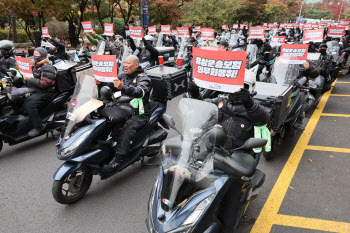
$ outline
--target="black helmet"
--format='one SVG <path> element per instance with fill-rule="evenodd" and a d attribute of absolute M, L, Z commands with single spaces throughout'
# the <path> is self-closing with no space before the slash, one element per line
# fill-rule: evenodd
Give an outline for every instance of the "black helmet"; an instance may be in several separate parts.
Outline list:
<path fill-rule="evenodd" d="M 321 43 L 319 46 L 319 48 L 324 47 L 328 48 L 327 44 L 325 43 Z"/>
<path fill-rule="evenodd" d="M 217 146 L 224 146 L 224 143 L 225 145 L 227 135 L 224 129 L 221 125 L 215 125 L 211 130 L 210 129 L 209 140 L 211 144 L 215 144 Z"/>
<path fill-rule="evenodd" d="M 100 90 L 100 99 L 103 100 L 107 100 L 111 98 L 113 94 L 113 93 L 110 87 L 106 86 L 103 86 Z"/>
<path fill-rule="evenodd" d="M 0 51 L 5 58 L 7 58 L 13 55 L 14 55 L 15 50 L 15 46 L 14 46 L 13 42 L 12 42 L 8 40 L 3 40 L 1 41 L 0 42 Z"/>

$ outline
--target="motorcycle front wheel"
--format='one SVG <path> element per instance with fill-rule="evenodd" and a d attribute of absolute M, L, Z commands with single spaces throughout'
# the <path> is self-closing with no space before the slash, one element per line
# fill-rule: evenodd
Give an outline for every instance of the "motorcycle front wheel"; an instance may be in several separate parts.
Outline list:
<path fill-rule="evenodd" d="M 62 180 L 55 180 L 53 184 L 52 191 L 53 196 L 56 201 L 61 204 L 72 204 L 80 200 L 85 195 L 89 188 L 92 182 L 93 174 L 90 170 L 86 169 L 85 171 L 79 170 L 69 175 Z"/>

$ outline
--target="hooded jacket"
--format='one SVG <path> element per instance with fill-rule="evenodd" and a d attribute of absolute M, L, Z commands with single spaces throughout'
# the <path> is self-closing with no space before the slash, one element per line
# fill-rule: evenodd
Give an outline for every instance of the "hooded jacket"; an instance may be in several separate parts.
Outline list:
<path fill-rule="evenodd" d="M 62 60 L 66 59 L 66 51 L 65 51 L 66 49 L 64 40 L 61 39 L 59 42 L 57 41 L 53 38 L 51 40 L 54 45 L 55 45 L 57 49 L 57 53 L 56 51 L 55 55 L 57 59 L 62 59 Z"/>
<path fill-rule="evenodd" d="M 35 64 L 33 59 L 31 62 L 33 73 L 33 78 L 28 79 L 27 85 L 28 87 L 34 89 L 33 93 L 45 93 L 54 92 L 54 88 L 56 76 L 56 69 L 55 67 L 48 63 L 50 59 L 46 58 Z"/>
<path fill-rule="evenodd" d="M 3 57 L 1 58 L 0 59 L 0 78 L 7 76 L 7 72 L 10 72 L 10 68 L 18 69 L 16 67 L 16 62 L 14 58 L 15 57 L 9 57 L 7 58 Z"/>

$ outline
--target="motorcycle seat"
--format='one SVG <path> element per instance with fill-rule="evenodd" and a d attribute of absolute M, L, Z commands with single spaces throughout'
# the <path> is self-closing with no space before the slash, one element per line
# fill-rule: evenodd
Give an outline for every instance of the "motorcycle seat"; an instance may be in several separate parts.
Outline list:
<path fill-rule="evenodd" d="M 255 172 L 257 164 L 256 161 L 252 155 L 246 153 L 240 152 L 235 152 L 228 156 L 224 156 L 216 153 L 214 156 L 214 168 L 227 174 L 230 176 L 237 178 L 240 178 L 244 176 L 247 177 L 251 177 Z"/>

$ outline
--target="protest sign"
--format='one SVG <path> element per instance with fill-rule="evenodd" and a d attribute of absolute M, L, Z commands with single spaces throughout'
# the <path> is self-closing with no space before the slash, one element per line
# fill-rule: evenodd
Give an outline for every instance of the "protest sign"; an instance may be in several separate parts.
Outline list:
<path fill-rule="evenodd" d="M 287 23 L 286 25 L 285 23 L 285 28 L 293 28 L 294 27 L 293 23 Z"/>
<path fill-rule="evenodd" d="M 201 38 L 203 39 L 214 40 L 215 32 L 215 30 L 210 28 L 202 28 L 201 31 Z"/>
<path fill-rule="evenodd" d="M 41 47 L 44 47 L 55 48 L 55 46 L 49 42 L 47 41 L 41 40 Z"/>
<path fill-rule="evenodd" d="M 240 29 L 243 29 L 245 26 L 247 30 L 248 26 L 245 24 L 241 24 L 240 27 Z"/>
<path fill-rule="evenodd" d="M 341 36 L 345 35 L 345 28 L 339 27 L 329 27 L 328 30 L 328 34 L 326 34 L 330 37 L 343 37 Z"/>
<path fill-rule="evenodd" d="M 48 37 L 49 36 L 48 27 L 42 27 L 42 36 L 44 37 Z"/>
<path fill-rule="evenodd" d="M 142 27 L 131 27 L 130 25 L 129 29 L 130 33 L 130 37 L 133 39 L 141 40 L 143 37 L 143 31 Z"/>
<path fill-rule="evenodd" d="M 166 34 L 170 34 L 171 31 L 170 26 L 171 25 L 161 25 L 161 33 Z"/>
<path fill-rule="evenodd" d="M 319 28 L 324 28 L 328 26 L 329 25 L 325 22 L 323 22 L 319 24 Z"/>
<path fill-rule="evenodd" d="M 113 28 L 113 24 L 105 23 L 104 26 L 104 35 L 108 36 L 112 36 L 114 35 Z"/>
<path fill-rule="evenodd" d="M 303 36 L 303 44 L 311 42 L 309 41 L 316 42 L 322 42 L 323 40 L 323 36 L 324 30 L 322 29 L 317 29 L 315 30 L 308 30 L 304 31 Z"/>
<path fill-rule="evenodd" d="M 201 26 L 195 26 L 194 29 L 194 31 L 201 31 Z"/>
<path fill-rule="evenodd" d="M 249 36 L 251 39 L 255 38 L 259 38 L 264 37 L 265 29 L 264 27 L 251 27 L 249 30 Z"/>
<path fill-rule="evenodd" d="M 281 45 L 285 43 L 285 41 L 286 37 L 284 36 L 273 36 L 272 41 L 274 44 Z"/>
<path fill-rule="evenodd" d="M 84 32 L 92 32 L 93 30 L 92 26 L 91 21 L 87 21 L 85 22 L 81 22 L 82 26 L 83 26 Z"/>
<path fill-rule="evenodd" d="M 101 81 L 102 82 L 113 82 L 114 79 L 117 79 L 118 76 L 117 71 L 117 65 L 116 56 L 114 55 L 97 55 L 91 54 L 91 58 L 93 67 L 93 72 L 97 80 Z"/>
<path fill-rule="evenodd" d="M 238 24 L 234 24 L 233 27 L 234 29 L 238 29 Z"/>
<path fill-rule="evenodd" d="M 267 27 L 269 25 L 267 23 L 263 23 L 263 27 Z"/>
<path fill-rule="evenodd" d="M 247 51 L 230 51 L 210 50 L 195 48 L 193 48 L 193 77 L 196 83 L 199 87 L 231 93 L 236 92 L 240 88 L 244 87 L 244 81 Z"/>
<path fill-rule="evenodd" d="M 153 35 L 157 33 L 156 30 L 156 26 L 149 26 L 148 29 L 148 33 L 149 35 Z"/>
<path fill-rule="evenodd" d="M 19 56 L 15 56 L 16 63 L 18 68 L 18 70 L 21 74 L 29 77 L 33 77 L 33 75 L 32 68 L 30 64 L 30 60 L 28 58 L 24 58 Z"/>
<path fill-rule="evenodd" d="M 341 19 L 339 26 L 344 26 L 349 27 L 350 25 L 350 19 Z"/>
<path fill-rule="evenodd" d="M 225 29 L 223 30 L 228 29 L 227 26 L 228 25 L 222 25 L 222 29 Z"/>
<path fill-rule="evenodd" d="M 312 23 L 312 28 L 317 29 L 319 26 L 320 25 L 316 23 Z"/>
<path fill-rule="evenodd" d="M 280 58 L 281 62 L 291 64 L 302 64 L 306 61 L 308 52 L 308 48 L 310 46 L 307 44 L 283 44 L 281 48 L 281 53 Z"/>
<path fill-rule="evenodd" d="M 303 26 L 304 29 L 312 29 L 312 23 L 304 23 Z"/>
<path fill-rule="evenodd" d="M 183 36 L 188 37 L 190 35 L 189 32 L 189 28 L 187 27 L 177 27 L 178 35 L 179 36 Z"/>
<path fill-rule="evenodd" d="M 176 30 L 171 30 L 172 35 L 176 36 L 177 34 L 178 36 L 178 31 Z"/>

